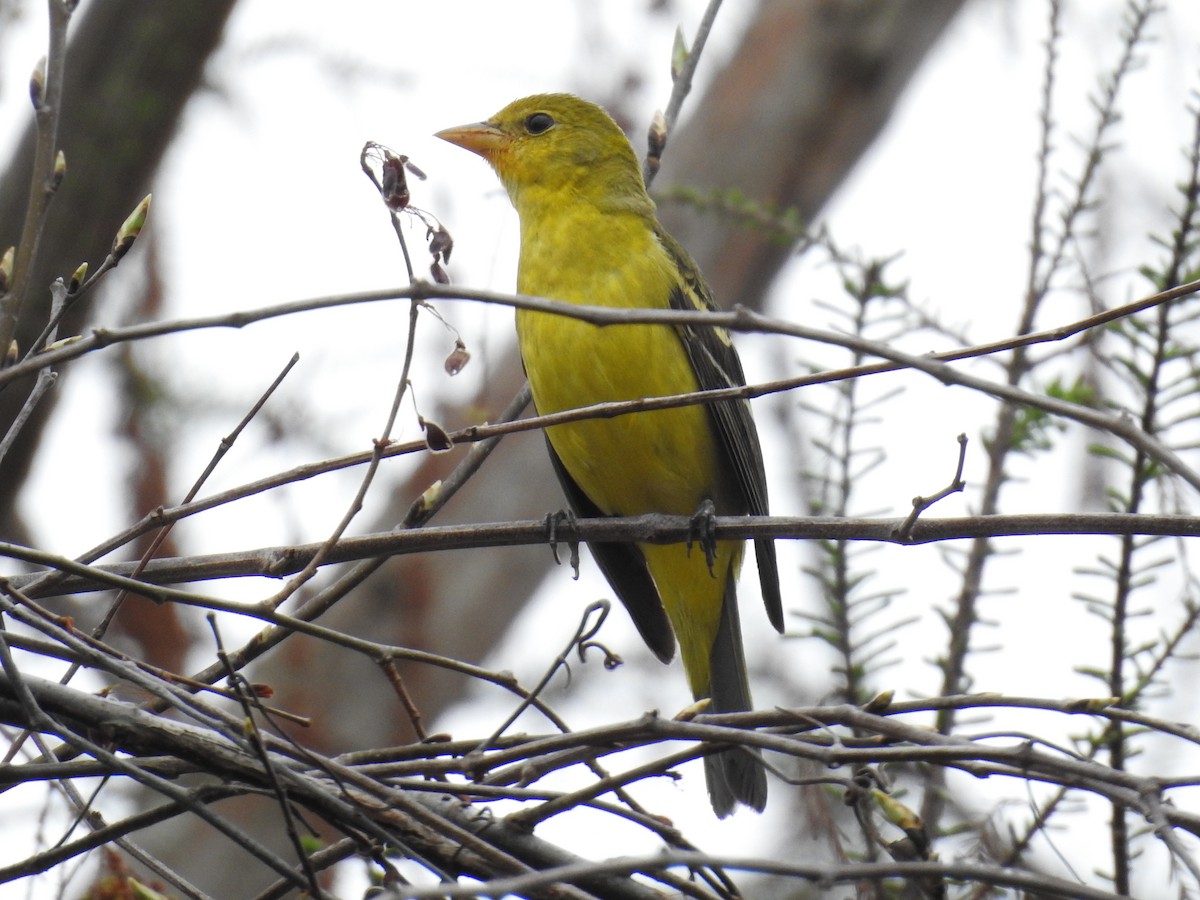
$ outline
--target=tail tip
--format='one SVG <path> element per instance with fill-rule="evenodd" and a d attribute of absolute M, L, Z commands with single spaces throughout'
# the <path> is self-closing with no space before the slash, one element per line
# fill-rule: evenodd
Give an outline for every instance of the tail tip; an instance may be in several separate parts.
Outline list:
<path fill-rule="evenodd" d="M 717 818 L 725 819 L 741 804 L 761 813 L 765 808 L 768 792 L 766 775 L 760 755 L 756 752 L 736 748 L 705 757 L 705 772 L 710 802 Z"/>

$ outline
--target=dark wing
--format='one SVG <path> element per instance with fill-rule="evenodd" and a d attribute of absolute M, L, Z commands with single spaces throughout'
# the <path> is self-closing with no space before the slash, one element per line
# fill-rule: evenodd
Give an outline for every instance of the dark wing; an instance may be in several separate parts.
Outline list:
<path fill-rule="evenodd" d="M 732 474 L 743 504 L 740 512 L 751 515 L 768 515 L 767 485 L 760 441 L 748 400 L 731 400 L 708 404 L 728 471 Z M 745 376 L 738 356 L 727 330 L 713 327 L 681 326 L 678 331 L 702 391 L 745 385 Z M 680 245 L 659 227 L 658 237 L 681 273 L 681 283 L 670 295 L 670 308 L 685 310 L 715 310 L 716 306 L 694 263 Z M 783 632 L 782 604 L 774 542 L 770 539 L 755 540 L 755 551 L 764 601 L 770 622 L 777 631 Z"/>
<path fill-rule="evenodd" d="M 662 662 L 667 663 L 674 657 L 676 645 L 674 635 L 657 590 L 647 568 L 644 558 L 636 545 L 630 543 L 598 542 L 588 544 L 593 557 L 604 575 L 628 611 L 644 642 Z M 596 519 L 605 515 L 587 496 L 567 471 L 547 437 L 546 445 L 553 466 L 571 507 L 578 516 Z"/>

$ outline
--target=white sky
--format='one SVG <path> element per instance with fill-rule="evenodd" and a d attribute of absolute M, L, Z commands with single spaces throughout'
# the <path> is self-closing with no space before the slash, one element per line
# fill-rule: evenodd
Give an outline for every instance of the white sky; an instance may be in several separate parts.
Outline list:
<path fill-rule="evenodd" d="M 613 73 L 636 67 L 648 81 L 632 106 L 646 119 L 668 96 L 666 64 L 676 20 L 691 38 L 704 3 L 680 0 L 675 17 L 645 18 L 643 0 L 595 4 L 525 0 L 515 27 L 510 4 L 483 1 L 404 4 L 375 0 L 287 4 L 243 0 L 210 73 L 215 90 L 194 100 L 156 184 L 151 221 L 171 279 L 171 317 L 263 306 L 286 300 L 399 284 L 404 275 L 390 228 L 357 162 L 364 140 L 378 140 L 413 158 L 432 177 L 414 188 L 414 202 L 439 214 L 457 240 L 450 274 L 460 284 L 506 290 L 515 278 L 515 219 L 491 173 L 477 159 L 431 137 L 441 127 L 484 118 L 515 96 L 560 88 L 605 98 Z M 905 251 L 892 274 L 909 280 L 911 295 L 980 342 L 1010 334 L 1025 279 L 1046 12 L 1043 2 L 971 3 L 918 75 L 887 130 L 825 213 L 838 242 L 876 257 Z M 142 345 L 141 359 L 160 361 L 181 394 L 211 396 L 212 413 L 185 423 L 188 436 L 176 473 L 181 490 L 295 349 L 303 360 L 278 401 L 313 423 L 324 444 L 273 448 L 249 433 L 221 469 L 214 489 L 309 460 L 365 448 L 381 427 L 398 369 L 407 307 L 399 303 L 346 309 Z M 1131 269 L 1148 258 L 1146 234 L 1169 228 L 1163 212 L 1193 125 L 1181 111 L 1200 81 L 1200 3 L 1178 0 L 1154 24 L 1153 60 L 1129 82 L 1119 158 L 1102 191 L 1117 239 L 1095 263 L 1112 304 L 1148 291 Z M 1096 542 L 1063 538 L 1025 544 L 1022 555 L 996 563 L 989 582 L 1023 589 L 986 605 L 1002 654 L 976 656 L 977 689 L 1071 697 L 1097 691 L 1073 666 L 1103 661 L 1102 624 L 1067 597 L 1086 586 L 1071 571 L 1093 560 Z M 888 462 L 857 487 L 863 513 L 902 514 L 911 496 L 941 488 L 952 474 L 959 431 L 972 438 L 966 479 L 978 483 L 985 468 L 979 430 L 993 414 L 987 399 L 910 375 L 866 386 L 868 392 L 907 386 L 875 433 Z M 129 465 L 112 438 L 112 385 L 101 359 L 78 362 L 49 444 L 68 456 L 48 458 L 23 500 L 51 550 L 72 555 L 126 524 L 106 517 L 50 519 L 40 512 L 73 507 L 65 498 L 86 496 L 93 511 L 120 511 L 120 479 L 96 479 L 92 455 Z M 324 536 L 341 515 L 358 481 L 354 476 L 325 479 L 284 501 L 268 499 L 213 514 L 183 533 L 196 553 Z M 871 557 L 881 587 L 908 587 L 894 615 L 920 614 L 921 625 L 901 633 L 903 664 L 887 671 L 880 686 L 923 695 L 939 683 L 930 661 L 945 634 L 932 609 L 955 585 L 936 548 L 886 548 Z M 1078 171 L 1070 135 L 1087 135 L 1092 122 L 1085 98 L 1120 52 L 1114 33 L 1125 3 L 1069 1 L 1058 81 L 1060 171 Z M 454 382 L 437 374 L 447 347 L 442 329 L 425 324 L 419 397 L 462 396 L 487 375 L 486 352 L 512 340 L 509 314 L 448 303 L 442 307 L 477 356 Z M 622 620 L 604 632 L 632 661 L 622 682 L 594 667 L 578 668 L 563 707 L 574 724 L 634 717 L 643 707 L 622 701 L 646 688 L 632 630 Z M 646 791 L 705 847 L 749 848 L 772 828 L 770 814 L 710 824 L 698 767 L 689 786 Z M 0 153 L 28 116 L 25 85 L 44 38 L 41 3 L 0 44 Z M 1073 462 L 1059 454 L 1030 465 L 1005 496 L 1009 512 L 1071 511 L 1078 506 Z M 830 661 L 816 642 L 783 642 L 768 633 L 746 579 L 747 636 L 758 664 L 799 672 L 818 693 Z M 773 298 L 777 314 L 829 325 L 812 300 L 837 295 L 832 272 L 800 263 L 782 277 Z M 752 337 L 739 339 L 750 380 L 828 351 Z M 745 4 L 727 0 L 701 71 L 701 83 L 718 69 L 748 11 Z M 520 625 L 496 653 L 494 664 L 533 679 L 547 660 L 529 651 Z M 548 634 L 569 635 L 579 612 L 541 599 L 531 612 Z M 683 705 L 682 673 L 673 670 L 654 680 L 663 710 Z M 1084 315 L 1078 295 L 1063 293 L 1043 327 Z M 469 707 L 449 717 L 444 727 L 468 733 L 494 713 Z M 307 533 L 297 536 L 284 510 L 299 503 L 327 514 L 306 517 Z M 964 515 L 974 498 L 970 492 L 940 504 L 937 515 Z M 768 437 L 769 470 L 777 482 L 789 466 Z M 577 587 L 581 601 L 606 591 L 594 571 Z M 801 512 L 785 491 L 774 491 L 776 513 Z M 986 786 L 979 808 L 989 808 L 1001 787 Z M 800 548 L 788 547 L 784 566 L 801 566 Z M 614 838 L 616 853 L 647 848 Z M 259 585 L 224 589 L 259 596 Z M 415 436 L 411 415 L 398 438 Z M 252 521 L 254 537 L 236 541 Z"/>

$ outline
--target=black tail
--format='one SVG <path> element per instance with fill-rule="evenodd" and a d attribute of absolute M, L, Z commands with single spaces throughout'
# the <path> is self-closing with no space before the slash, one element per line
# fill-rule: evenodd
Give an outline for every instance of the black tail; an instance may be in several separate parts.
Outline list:
<path fill-rule="evenodd" d="M 710 676 L 711 711 L 715 713 L 741 712 L 752 708 L 741 634 L 734 573 L 730 572 L 727 580 L 720 624 L 711 653 Z M 739 802 L 762 812 L 767 801 L 767 780 L 760 753 L 756 750 L 734 748 L 705 758 L 705 773 L 711 804 L 718 819 L 729 815 Z"/>

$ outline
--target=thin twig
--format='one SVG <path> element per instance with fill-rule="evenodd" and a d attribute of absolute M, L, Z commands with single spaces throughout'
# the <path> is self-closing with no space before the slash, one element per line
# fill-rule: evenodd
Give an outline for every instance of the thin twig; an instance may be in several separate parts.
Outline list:
<path fill-rule="evenodd" d="M 602 625 L 612 606 L 606 599 L 588 605 L 582 615 L 574 635 L 547 668 L 542 677 L 530 692 L 489 736 L 483 739 L 473 752 L 477 753 L 494 744 L 540 696 L 560 669 L 568 667 L 568 658 L 573 650 L 579 648 L 581 657 L 583 653 L 583 644 L 591 639 Z M 612 668 L 620 663 L 620 659 L 609 651 L 605 650 L 605 668 Z M 597 620 L 593 625 L 591 621 L 593 613 L 598 613 Z M 610 665 L 610 660 L 616 661 Z"/>
<path fill-rule="evenodd" d="M 48 0 L 49 19 L 48 50 L 44 63 L 35 73 L 31 81 L 36 123 L 36 138 L 27 205 L 15 255 L 11 283 L 7 293 L 0 294 L 0 352 L 6 352 L 16 332 L 17 324 L 31 288 L 30 281 L 51 201 L 57 190 L 59 179 L 55 177 L 58 129 L 61 118 L 68 24 L 75 4 L 59 0 Z"/>
<path fill-rule="evenodd" d="M 694 75 L 721 4 L 722 0 L 710 0 L 697 28 L 697 33 L 691 47 L 686 49 L 677 70 L 673 69 L 673 81 L 672 90 L 665 111 L 656 118 L 650 129 L 649 147 L 643 167 L 643 180 L 648 189 L 657 174 L 666 145 L 673 132 L 684 101 L 690 92 Z M 677 35 L 677 40 L 682 41 L 682 37 Z"/>
<path fill-rule="evenodd" d="M 244 732 L 250 746 L 259 761 L 264 776 L 277 801 L 277 806 L 283 819 L 285 833 L 299 861 L 302 873 L 308 884 L 308 893 L 317 898 L 324 898 L 329 896 L 322 888 L 296 826 L 296 818 L 290 801 L 255 720 L 255 704 L 252 691 L 243 676 L 231 667 L 215 617 L 211 612 L 206 618 L 215 640 L 217 660 L 225 667 L 227 681 L 236 695 L 243 712 Z"/>
<path fill-rule="evenodd" d="M 957 439 L 959 446 L 959 452 L 956 471 L 950 483 L 940 491 L 928 497 L 920 496 L 914 497 L 912 501 L 912 511 L 899 528 L 896 535 L 897 539 L 906 543 L 911 537 L 912 531 L 919 517 L 924 511 L 943 499 L 955 493 L 962 492 L 967 484 L 962 479 L 966 458 L 967 438 L 965 433 L 960 433 Z"/>
<path fill-rule="evenodd" d="M 34 386 L 18 414 L 13 421 L 0 444 L 0 463 L 1 463 L 35 409 L 49 389 L 56 383 L 57 373 L 45 368 L 40 370 Z"/>
<path fill-rule="evenodd" d="M 580 863 L 558 867 L 527 875 L 468 885 L 442 884 L 430 887 L 403 886 L 395 896 L 400 900 L 421 900 L 437 898 L 497 898 L 522 895 L 541 887 L 556 884 L 568 884 L 605 874 L 612 875 L 652 874 L 668 867 L 690 869 L 716 867 L 799 879 L 823 886 L 885 881 L 898 878 L 968 880 L 1049 897 L 1061 897 L 1070 900 L 1118 900 L 1119 895 L 1038 873 L 968 862 L 931 862 L 822 864 L 766 858 L 744 858 L 705 853 L 670 852 L 655 856 L 618 858 L 596 863 Z"/>
<path fill-rule="evenodd" d="M 421 303 L 414 301 L 410 304 L 407 336 L 405 353 L 400 375 L 381 435 L 374 441 L 367 467 L 362 477 L 357 491 L 342 518 L 322 545 L 321 549 L 300 572 L 293 577 L 276 593 L 263 601 L 263 605 L 272 609 L 276 608 L 294 594 L 298 589 L 315 575 L 323 561 L 332 550 L 363 507 L 365 497 L 374 479 L 389 443 L 402 401 L 409 386 L 409 374 L 415 348 L 415 339 Z"/>
<path fill-rule="evenodd" d="M 786 321 L 763 316 L 749 321 L 743 311 L 703 311 L 585 306 L 544 298 L 418 281 L 403 287 L 312 298 L 248 310 L 115 328 L 99 327 L 77 339 L 0 370 L 0 385 L 31 375 L 43 366 L 60 364 L 115 344 L 149 339 L 191 331 L 226 328 L 238 329 L 274 318 L 351 305 L 408 299 L 482 302 L 556 314 L 596 324 L 693 324 L 737 331 L 787 334 Z M 1200 292 L 1200 279 L 1166 289 L 1067 325 L 936 355 L 939 359 L 954 360 L 986 355 L 1039 343 L 1058 341 L 1153 307 Z M 839 346 L 840 334 L 812 329 L 806 338 Z"/>

